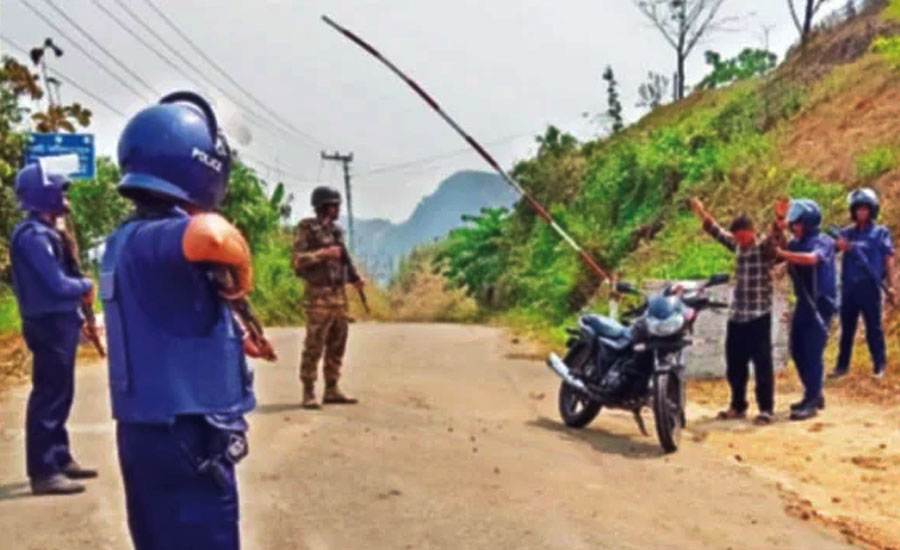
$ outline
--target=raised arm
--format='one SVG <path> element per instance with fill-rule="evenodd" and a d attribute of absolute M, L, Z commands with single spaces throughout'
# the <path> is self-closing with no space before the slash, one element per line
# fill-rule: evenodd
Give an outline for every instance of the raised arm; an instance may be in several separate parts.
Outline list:
<path fill-rule="evenodd" d="M 730 250 L 735 251 L 737 247 L 736 242 L 731 234 L 719 226 L 711 215 L 706 211 L 704 206 L 700 200 L 696 198 L 692 198 L 689 202 L 691 209 L 702 223 L 704 231 L 715 239 L 721 244 Z"/>

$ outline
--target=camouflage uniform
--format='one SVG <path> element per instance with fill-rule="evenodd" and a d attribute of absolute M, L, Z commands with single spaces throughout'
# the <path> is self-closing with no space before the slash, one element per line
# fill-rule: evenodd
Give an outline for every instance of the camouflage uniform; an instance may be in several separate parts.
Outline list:
<path fill-rule="evenodd" d="M 347 258 L 335 259 L 323 257 L 321 251 L 332 246 L 343 246 L 343 231 L 336 224 L 326 224 L 316 218 L 301 220 L 297 227 L 294 240 L 292 261 L 295 272 L 306 281 L 305 297 L 306 335 L 300 368 L 300 378 L 306 385 L 316 382 L 319 360 L 324 352 L 324 376 L 327 386 L 335 387 L 339 379 L 348 336 L 348 304 L 344 284 L 358 282 L 361 278 Z"/>

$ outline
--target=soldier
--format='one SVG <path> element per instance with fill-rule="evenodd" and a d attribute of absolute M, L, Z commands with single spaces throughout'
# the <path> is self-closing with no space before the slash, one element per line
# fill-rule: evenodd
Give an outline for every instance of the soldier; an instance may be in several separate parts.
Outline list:
<path fill-rule="evenodd" d="M 117 445 L 125 490 L 130 532 L 136 550 L 235 550 L 239 549 L 238 500 L 234 465 L 247 454 L 245 413 L 255 407 L 251 374 L 244 355 L 257 353 L 246 341 L 227 301 L 248 294 L 252 285 L 251 260 L 247 244 L 237 229 L 213 211 L 225 197 L 231 161 L 230 154 L 210 105 L 195 93 L 177 92 L 133 116 L 123 131 L 118 146 L 118 157 L 123 176 L 117 190 L 135 204 L 136 212 L 109 237 L 101 268 L 101 297 L 104 301 L 109 350 L 109 377 L 113 415 L 117 422 Z M 210 271 L 223 265 L 233 274 L 234 285 L 224 290 L 215 285 Z"/>
<path fill-rule="evenodd" d="M 324 375 L 326 386 L 322 402 L 326 404 L 355 404 L 358 400 L 345 396 L 338 386 L 348 335 L 348 304 L 344 285 L 349 283 L 361 289 L 365 283 L 351 262 L 343 240 L 343 230 L 335 223 L 339 215 L 341 196 L 337 190 L 327 187 L 318 187 L 312 192 L 311 203 L 317 217 L 302 220 L 297 227 L 293 247 L 293 266 L 296 273 L 306 281 L 305 300 L 306 324 L 306 335 L 300 369 L 300 377 L 303 384 L 303 408 L 318 409 L 314 388 L 317 377 L 318 363 L 324 352 Z"/>
<path fill-rule="evenodd" d="M 56 228 L 57 220 L 70 210 L 65 194 L 70 182 L 64 177 L 46 173 L 40 164 L 30 164 L 20 171 L 16 179 L 15 191 L 21 207 L 29 216 L 15 228 L 11 238 L 11 254 L 14 291 L 18 301 L 25 341 L 33 355 L 32 390 L 28 401 L 26 417 L 26 452 L 27 470 L 33 494 L 70 494 L 84 491 L 84 486 L 72 480 L 96 477 L 96 472 L 80 466 L 71 455 L 66 424 L 74 398 L 74 368 L 81 327 L 84 322 L 78 311 L 82 301 L 92 307 L 94 299 L 93 283 L 90 279 L 76 276 L 67 270 L 61 238 Z"/>

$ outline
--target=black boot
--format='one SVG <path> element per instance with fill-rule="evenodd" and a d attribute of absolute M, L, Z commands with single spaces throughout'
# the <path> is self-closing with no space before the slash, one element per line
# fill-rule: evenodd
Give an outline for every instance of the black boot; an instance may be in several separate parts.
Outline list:
<path fill-rule="evenodd" d="M 73 481 L 61 473 L 58 473 L 45 478 L 31 479 L 31 487 L 33 495 L 66 495 L 80 493 L 85 491 L 85 487 L 82 485 Z"/>
<path fill-rule="evenodd" d="M 813 402 L 804 407 L 792 411 L 790 415 L 790 419 L 795 421 L 806 420 L 817 416 L 818 410 L 815 403 Z"/>
<path fill-rule="evenodd" d="M 824 395 L 820 395 L 814 402 L 815 407 L 819 410 L 825 410 L 825 400 Z M 806 400 L 799 401 L 801 402 L 794 403 L 790 405 L 790 410 L 793 411 L 798 410 L 805 407 L 807 403 Z"/>
<path fill-rule="evenodd" d="M 88 479 L 95 478 L 99 475 L 96 470 L 85 468 L 75 461 L 74 460 L 67 465 L 67 466 L 63 468 L 62 473 L 68 478 L 73 480 L 80 479 Z"/>

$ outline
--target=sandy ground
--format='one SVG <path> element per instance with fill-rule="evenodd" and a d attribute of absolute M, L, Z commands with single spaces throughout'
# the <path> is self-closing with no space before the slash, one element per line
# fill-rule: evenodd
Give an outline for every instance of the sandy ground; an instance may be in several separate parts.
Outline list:
<path fill-rule="evenodd" d="M 694 440 L 725 458 L 747 465 L 758 475 L 776 482 L 789 513 L 804 520 L 813 520 L 863 546 L 881 549 L 900 549 L 900 407 L 897 399 L 879 399 L 879 389 L 892 387 L 896 374 L 891 372 L 884 382 L 874 382 L 864 369 L 858 369 L 854 376 L 839 382 L 826 384 L 827 408 L 817 418 L 801 423 L 789 422 L 786 411 L 790 403 L 799 400 L 798 386 L 792 372 L 781 373 L 778 378 L 778 408 L 782 410 L 773 426 L 759 428 L 746 421 L 726 422 L 714 420 L 714 405 L 727 403 L 727 389 L 723 383 L 697 382 L 691 387 L 691 432 Z"/>
<path fill-rule="evenodd" d="M 299 410 L 296 365 L 302 331 L 289 329 L 271 331 L 284 360 L 276 366 L 257 366 L 259 409 L 251 418 L 251 455 L 240 467 L 244 547 L 250 549 L 582 549 L 794 549 L 827 550 L 849 548 L 844 536 L 819 524 L 788 515 L 773 476 L 762 473 L 765 453 L 739 447 L 748 460 L 739 461 L 716 452 L 718 438 L 736 437 L 740 446 L 750 437 L 702 424 L 677 455 L 663 456 L 654 438 L 641 437 L 628 414 L 603 412 L 591 428 L 577 432 L 561 427 L 556 411 L 557 379 L 500 330 L 472 326 L 364 324 L 353 327 L 345 387 L 363 399 L 357 407 L 333 407 L 317 412 Z M 103 368 L 95 365 L 79 368 L 78 395 L 70 426 L 75 450 L 82 462 L 99 467 L 103 477 L 91 483 L 87 493 L 72 497 L 30 497 L 24 477 L 22 419 L 27 387 L 19 387 L 0 398 L 0 523 L 4 548 L 44 550 L 120 549 L 129 547 Z M 806 434 L 813 424 L 785 427 Z M 857 451 L 821 451 L 853 456 Z M 866 475 L 884 475 L 883 471 L 865 470 Z"/>

